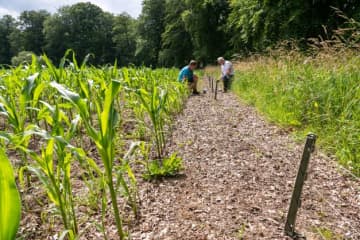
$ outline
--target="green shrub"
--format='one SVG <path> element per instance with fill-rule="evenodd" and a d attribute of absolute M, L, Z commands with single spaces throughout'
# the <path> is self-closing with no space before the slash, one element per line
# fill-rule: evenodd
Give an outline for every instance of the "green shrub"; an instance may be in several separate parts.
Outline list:
<path fill-rule="evenodd" d="M 161 161 L 157 160 L 150 161 L 147 165 L 147 169 L 143 176 L 145 180 L 159 179 L 165 177 L 174 177 L 183 169 L 182 158 L 178 157 L 176 153 L 175 153 L 170 156 L 171 157 L 165 158 Z"/>
<path fill-rule="evenodd" d="M 32 57 L 33 53 L 28 51 L 20 51 L 17 56 L 12 57 L 11 62 L 13 66 L 19 66 L 21 64 L 31 64 L 32 60 Z"/>

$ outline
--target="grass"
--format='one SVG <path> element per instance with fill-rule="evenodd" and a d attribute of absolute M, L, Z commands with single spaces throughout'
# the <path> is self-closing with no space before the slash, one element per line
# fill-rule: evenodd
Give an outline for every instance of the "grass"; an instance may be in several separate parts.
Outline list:
<path fill-rule="evenodd" d="M 335 154 L 340 163 L 352 171 L 356 175 L 360 177 L 360 58 L 356 52 L 344 51 L 339 53 L 332 52 L 331 54 L 321 53 L 314 57 L 306 57 L 298 53 L 292 53 L 278 57 L 258 57 L 236 64 L 237 75 L 232 87 L 235 93 L 248 103 L 254 106 L 272 121 L 285 127 L 296 129 L 299 134 L 304 135 L 310 131 L 318 135 L 321 146 L 329 153 Z"/>

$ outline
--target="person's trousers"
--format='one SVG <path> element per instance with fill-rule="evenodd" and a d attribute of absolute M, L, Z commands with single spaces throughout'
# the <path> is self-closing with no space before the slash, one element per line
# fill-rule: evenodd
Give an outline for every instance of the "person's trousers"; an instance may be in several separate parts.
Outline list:
<path fill-rule="evenodd" d="M 233 77 L 233 76 L 230 75 L 229 77 L 228 75 L 223 77 L 224 91 L 225 92 L 231 89 L 231 85 Z"/>

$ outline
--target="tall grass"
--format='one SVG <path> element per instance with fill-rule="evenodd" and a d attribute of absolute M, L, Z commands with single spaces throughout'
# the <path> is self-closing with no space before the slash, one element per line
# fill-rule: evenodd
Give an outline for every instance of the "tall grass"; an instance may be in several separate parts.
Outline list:
<path fill-rule="evenodd" d="M 237 64 L 237 76 L 232 89 L 245 101 L 255 106 L 271 120 L 284 126 L 293 127 L 300 131 L 312 131 L 318 134 L 323 148 L 336 155 L 340 163 L 352 170 L 356 175 L 360 176 L 360 58 L 357 53 L 345 51 L 331 54 L 322 53 L 314 57 L 306 57 L 298 53 L 293 53 L 276 58 L 270 57 L 260 57 Z"/>

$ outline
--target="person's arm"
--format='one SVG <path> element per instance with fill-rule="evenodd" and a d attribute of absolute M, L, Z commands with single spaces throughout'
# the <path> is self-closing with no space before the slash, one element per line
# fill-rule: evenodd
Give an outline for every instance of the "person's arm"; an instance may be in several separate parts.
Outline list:
<path fill-rule="evenodd" d="M 222 80 L 224 77 L 224 65 L 222 65 L 220 66 L 221 74 L 219 79 Z"/>

